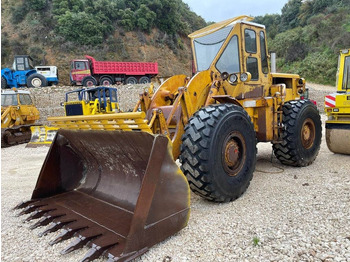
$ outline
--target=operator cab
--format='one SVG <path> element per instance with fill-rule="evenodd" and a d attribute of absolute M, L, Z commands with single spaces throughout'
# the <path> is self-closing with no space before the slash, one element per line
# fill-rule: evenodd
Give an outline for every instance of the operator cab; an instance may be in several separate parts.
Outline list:
<path fill-rule="evenodd" d="M 29 91 L 15 90 L 5 90 L 1 92 L 1 106 L 5 106 L 3 107 L 9 106 L 28 105 L 33 105 L 33 103 Z"/>
<path fill-rule="evenodd" d="M 337 88 L 339 84 L 341 87 L 342 92 L 348 92 L 349 89 L 350 91 L 350 49 L 344 49 L 346 50 L 341 50 L 341 54 L 339 57 L 338 65 L 337 80 Z M 342 78 L 339 78 L 339 74 L 342 75 Z M 338 90 L 340 89 L 339 87 Z"/>
<path fill-rule="evenodd" d="M 76 60 L 72 61 L 71 65 L 71 69 L 74 70 L 80 71 L 83 70 L 88 70 L 89 68 L 88 60 Z"/>
<path fill-rule="evenodd" d="M 85 89 L 85 88 L 72 91 L 66 93 L 66 102 L 64 103 L 66 114 L 67 116 L 78 115 L 88 115 L 98 113 L 113 113 L 119 111 L 119 107 L 117 97 L 117 89 L 110 87 L 98 87 L 96 88 Z"/>
<path fill-rule="evenodd" d="M 13 70 L 16 71 L 26 71 L 34 69 L 34 65 L 33 60 L 30 56 L 26 55 L 16 55 L 14 59 L 13 66 Z"/>
<path fill-rule="evenodd" d="M 91 75 L 89 64 L 88 60 L 73 60 L 71 63 L 70 79 L 72 84 L 75 85 L 80 85 L 84 84 L 82 82 L 84 78 Z"/>

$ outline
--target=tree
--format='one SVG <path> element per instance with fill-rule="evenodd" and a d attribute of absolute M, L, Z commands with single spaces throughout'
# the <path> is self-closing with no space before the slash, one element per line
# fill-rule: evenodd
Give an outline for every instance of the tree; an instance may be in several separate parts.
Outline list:
<path fill-rule="evenodd" d="M 66 40 L 76 42 L 81 44 L 90 45 L 94 45 L 102 43 L 105 35 L 108 33 L 108 26 L 103 23 L 99 17 L 94 16 L 90 14 L 83 12 L 74 13 L 66 10 L 66 14 L 62 15 L 57 18 L 57 30 L 59 34 L 63 36 Z"/>
<path fill-rule="evenodd" d="M 145 4 L 141 4 L 138 10 L 136 10 L 135 14 L 137 21 L 136 23 L 138 28 L 149 33 L 152 28 L 156 19 L 156 13 L 150 10 Z"/>
<path fill-rule="evenodd" d="M 294 28 L 298 26 L 299 25 L 299 21 L 298 18 L 300 13 L 300 9 L 302 4 L 302 0 L 289 0 L 284 6 L 282 9 L 281 21 L 282 27 L 284 30 Z"/>

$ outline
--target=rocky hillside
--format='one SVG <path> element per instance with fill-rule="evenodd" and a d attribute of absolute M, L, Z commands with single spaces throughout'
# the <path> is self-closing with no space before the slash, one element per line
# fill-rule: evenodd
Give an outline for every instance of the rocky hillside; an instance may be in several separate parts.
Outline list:
<path fill-rule="evenodd" d="M 14 54 L 30 54 L 38 65 L 56 65 L 59 69 L 60 84 L 69 84 L 69 77 L 70 61 L 74 59 L 83 58 L 85 54 L 91 55 L 98 60 L 121 61 L 141 61 L 158 62 L 160 75 L 164 77 L 176 74 L 191 74 L 191 58 L 190 43 L 187 35 L 191 32 L 205 26 L 206 22 L 190 10 L 188 6 L 180 0 L 127 0 L 37 0 L 1 0 L 1 15 L 1 35 L 2 68 L 11 66 Z"/>

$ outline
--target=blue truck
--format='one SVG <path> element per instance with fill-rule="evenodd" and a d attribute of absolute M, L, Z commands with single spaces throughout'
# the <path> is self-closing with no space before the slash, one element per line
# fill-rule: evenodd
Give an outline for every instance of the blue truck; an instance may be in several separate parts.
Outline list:
<path fill-rule="evenodd" d="M 50 85 L 59 83 L 58 82 L 57 66 L 40 66 L 34 67 L 33 63 L 33 59 L 28 55 L 15 55 L 14 61 L 12 69 L 8 68 L 1 69 L 1 88 L 3 89 L 15 87 L 41 87 Z"/>

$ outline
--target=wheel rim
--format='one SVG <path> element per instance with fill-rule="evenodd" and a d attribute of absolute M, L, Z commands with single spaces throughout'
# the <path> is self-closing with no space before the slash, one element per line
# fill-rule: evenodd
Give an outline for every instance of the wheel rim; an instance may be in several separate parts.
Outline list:
<path fill-rule="evenodd" d="M 149 78 L 142 78 L 140 81 L 141 84 L 146 84 L 150 82 L 148 79 Z"/>
<path fill-rule="evenodd" d="M 312 147 L 314 143 L 316 131 L 314 122 L 309 118 L 307 118 L 304 122 L 301 129 L 301 140 L 302 144 L 305 149 L 308 149 Z"/>
<path fill-rule="evenodd" d="M 42 82 L 40 78 L 33 78 L 31 82 L 31 84 L 35 87 L 40 87 L 42 84 Z"/>
<path fill-rule="evenodd" d="M 137 84 L 137 81 L 134 79 L 130 79 L 126 82 L 128 82 L 128 84 Z"/>
<path fill-rule="evenodd" d="M 110 80 L 105 79 L 105 80 L 102 81 L 102 85 L 106 86 L 110 86 L 111 84 Z"/>
<path fill-rule="evenodd" d="M 226 171 L 227 175 L 232 176 L 236 176 L 242 168 L 245 161 L 246 155 L 245 157 L 246 147 L 245 141 L 241 133 L 234 131 L 236 132 L 232 132 L 225 138 L 222 151 L 222 157 L 224 170 Z"/>
<path fill-rule="evenodd" d="M 88 80 L 86 83 L 87 87 L 90 87 L 94 85 L 94 82 L 92 80 Z"/>

